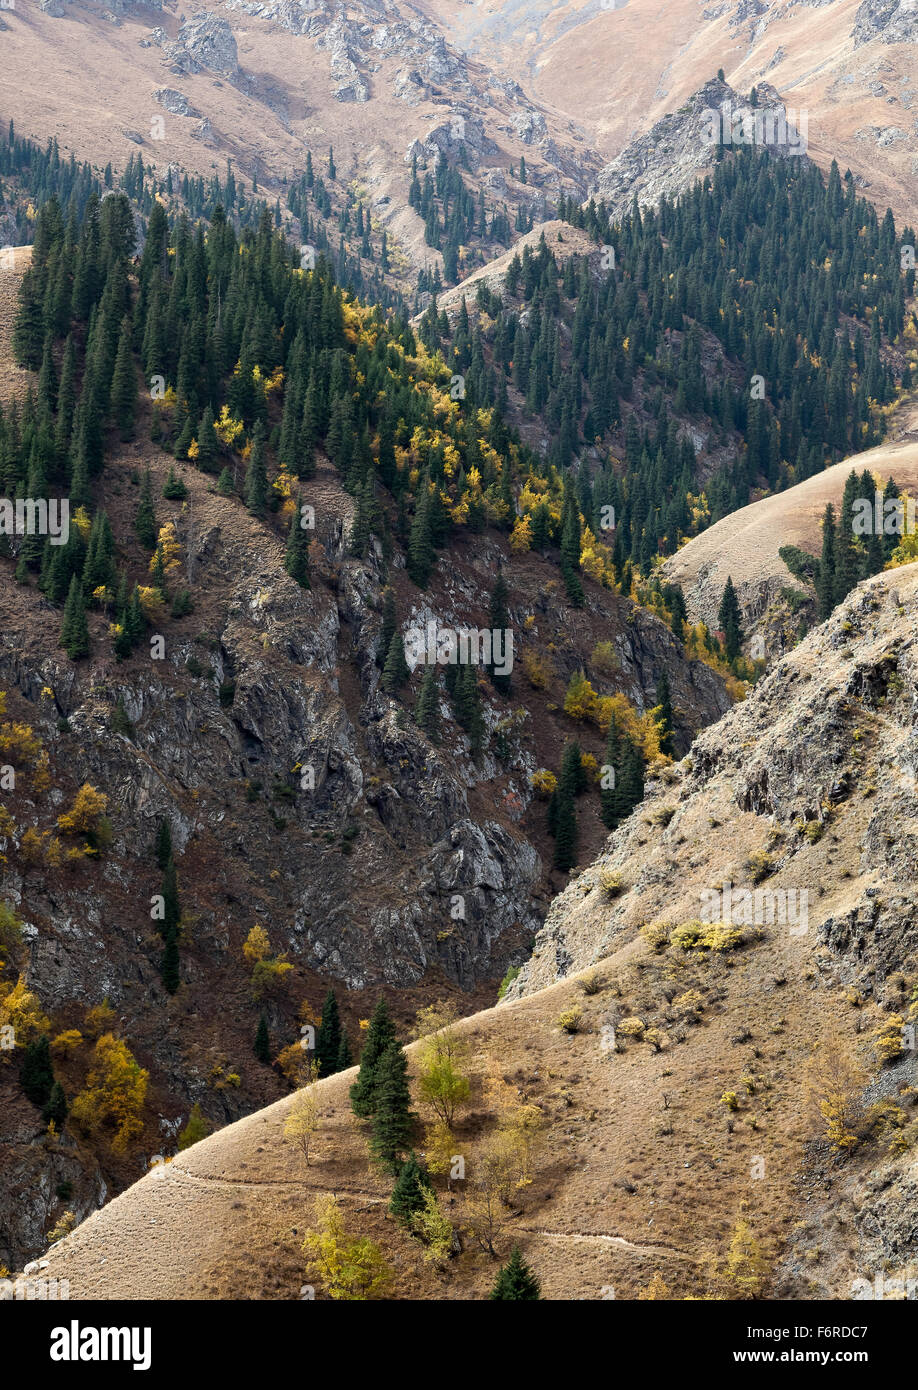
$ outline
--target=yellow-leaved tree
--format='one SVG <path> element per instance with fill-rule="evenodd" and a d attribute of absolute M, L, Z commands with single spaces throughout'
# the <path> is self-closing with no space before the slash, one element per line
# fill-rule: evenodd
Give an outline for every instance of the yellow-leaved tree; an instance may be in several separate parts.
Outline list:
<path fill-rule="evenodd" d="M 378 1245 L 368 1238 L 351 1236 L 346 1230 L 342 1211 L 337 1198 L 330 1194 L 322 1194 L 315 1201 L 315 1227 L 308 1230 L 302 1247 L 309 1257 L 308 1274 L 319 1282 L 331 1299 L 345 1301 L 364 1301 L 383 1297 L 391 1284 L 391 1272 Z"/>
<path fill-rule="evenodd" d="M 122 1154 L 143 1131 L 143 1115 L 149 1075 L 138 1063 L 125 1042 L 106 1032 L 96 1041 L 93 1060 L 84 1089 L 75 1096 L 71 1105 L 71 1116 L 86 1132 L 93 1133 L 104 1127 L 113 1130 L 111 1149 Z"/>

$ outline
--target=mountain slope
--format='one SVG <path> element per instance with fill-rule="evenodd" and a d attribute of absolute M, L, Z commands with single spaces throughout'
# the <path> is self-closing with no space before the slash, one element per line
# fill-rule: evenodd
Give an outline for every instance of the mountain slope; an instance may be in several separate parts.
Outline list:
<path fill-rule="evenodd" d="M 827 503 L 832 503 L 837 516 L 845 484 L 852 469 L 872 471 L 881 492 L 891 476 L 902 489 L 913 494 L 918 486 L 918 444 L 903 442 L 885 445 L 857 454 L 782 492 L 766 496 L 719 520 L 664 561 L 663 572 L 668 580 L 681 585 L 691 619 L 716 628 L 718 608 L 727 578 L 732 577 L 744 615 L 752 622 L 760 618 L 784 588 L 793 587 L 797 582 L 778 554 L 781 546 L 795 546 L 818 556 L 821 548 L 821 522 Z"/>
<path fill-rule="evenodd" d="M 847 1298 L 855 1279 L 906 1272 L 914 1252 L 908 1234 L 918 1214 L 917 1054 L 907 1044 L 883 1063 L 875 1039 L 918 1012 L 918 938 L 914 927 L 918 760 L 911 692 L 918 674 L 911 616 L 918 601 L 918 566 L 896 572 L 897 609 L 886 576 L 865 583 L 716 726 L 709 730 L 610 840 L 606 851 L 557 898 L 512 1001 L 463 1021 L 457 1029 L 474 1044 L 476 1088 L 455 1140 L 473 1181 L 476 1149 L 500 1117 L 494 1087 L 539 1108 L 546 1126 L 530 1184 L 514 1198 L 497 1253 L 517 1240 L 553 1298 L 633 1297 L 659 1271 L 669 1296 L 744 1296 L 715 1273 L 740 1219 L 749 1223 L 764 1252 L 761 1289 L 779 1297 Z M 367 1169 L 365 1144 L 347 1113 L 347 1075 L 319 1084 L 322 1117 L 314 1161 L 307 1171 L 281 1133 L 290 1098 L 202 1142 L 96 1214 L 50 1252 L 47 1275 L 70 1279 L 72 1296 L 299 1297 L 306 1278 L 300 1246 L 316 1191 L 339 1191 L 349 1228 L 379 1240 L 394 1268 L 396 1298 L 484 1296 L 496 1266 L 471 1244 L 437 1276 L 425 1267 L 419 1247 L 384 1218 L 388 1184 Z M 675 925 L 699 919 L 703 895 L 725 881 L 771 896 L 772 918 L 736 927 L 741 940 L 720 952 L 665 943 Z M 844 1113 L 852 1138 L 843 1158 L 807 1095 L 831 1095 L 834 1058 L 852 1059 Z M 792 888 L 809 894 L 809 918 L 774 916 L 776 895 Z M 461 1181 L 442 1200 L 450 1218 L 463 1225 L 465 1187 Z M 570 1034 L 558 1024 L 561 1011 L 577 1005 L 583 1016 Z M 663 919 L 669 930 L 644 941 L 639 925 Z M 204 1233 L 201 1245 L 182 1238 L 189 1225 Z M 620 875 L 621 889 L 601 886 L 606 872 Z"/>

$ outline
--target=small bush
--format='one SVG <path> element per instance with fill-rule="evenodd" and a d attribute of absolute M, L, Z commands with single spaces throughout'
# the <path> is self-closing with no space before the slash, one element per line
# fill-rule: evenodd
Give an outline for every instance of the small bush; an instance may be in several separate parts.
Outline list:
<path fill-rule="evenodd" d="M 570 1034 L 574 1034 L 578 1032 L 583 1018 L 582 1010 L 579 1006 L 575 1005 L 563 1011 L 559 1016 L 558 1023 L 562 1030 Z"/>
<path fill-rule="evenodd" d="M 667 923 L 659 922 L 645 923 L 640 929 L 641 935 L 651 950 L 656 954 L 663 953 L 670 941 L 671 928 Z"/>
<path fill-rule="evenodd" d="M 620 874 L 607 866 L 600 867 L 598 876 L 600 885 L 609 897 L 613 898 L 621 894 L 624 890 L 623 882 Z"/>

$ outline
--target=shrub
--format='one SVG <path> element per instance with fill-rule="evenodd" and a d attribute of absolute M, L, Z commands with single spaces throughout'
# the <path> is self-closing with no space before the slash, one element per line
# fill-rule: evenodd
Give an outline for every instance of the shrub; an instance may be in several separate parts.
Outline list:
<path fill-rule="evenodd" d="M 539 768 L 531 775 L 530 784 L 533 791 L 542 799 L 548 799 L 557 789 L 557 776 L 546 768 Z"/>
<path fill-rule="evenodd" d="M 624 891 L 624 885 L 620 874 L 608 866 L 601 866 L 598 875 L 600 886 L 610 898 L 616 897 Z"/>
<path fill-rule="evenodd" d="M 696 918 L 677 927 L 671 934 L 670 943 L 673 947 L 684 951 L 697 950 L 710 950 L 722 954 L 739 946 L 744 939 L 742 930 L 727 923 L 704 923 Z"/>
<path fill-rule="evenodd" d="M 733 1112 L 739 1109 L 739 1099 L 735 1091 L 730 1090 L 723 1093 L 720 1099 L 720 1103 L 727 1107 L 729 1111 Z"/>
<path fill-rule="evenodd" d="M 611 641 L 600 641 L 593 649 L 590 659 L 591 666 L 602 675 L 613 676 L 620 668 L 620 662 L 617 650 Z"/>
<path fill-rule="evenodd" d="M 642 1038 L 646 1030 L 646 1024 L 640 1017 L 632 1016 L 619 1022 L 616 1028 L 616 1033 L 620 1036 Z"/>
<path fill-rule="evenodd" d="M 774 857 L 764 851 L 756 851 L 747 859 L 747 868 L 753 883 L 757 884 L 772 873 L 774 868 Z"/>
<path fill-rule="evenodd" d="M 517 966 L 511 966 L 508 969 L 499 987 L 498 994 L 499 1001 L 504 998 L 510 986 L 517 978 L 521 971 L 521 967 Z"/>
<path fill-rule="evenodd" d="M 666 923 L 659 921 L 645 924 L 640 928 L 641 935 L 650 949 L 656 954 L 662 953 L 670 942 L 671 927 Z"/>
<path fill-rule="evenodd" d="M 882 1064 L 896 1060 L 903 1052 L 903 1038 L 904 1020 L 900 1014 L 892 1014 L 874 1035 L 873 1044 L 878 1059 Z"/>
<path fill-rule="evenodd" d="M 578 1005 L 573 1005 L 560 1014 L 557 1021 L 562 1030 L 570 1034 L 574 1034 L 578 1032 L 582 1021 L 583 1015 L 582 1010 Z"/>
<path fill-rule="evenodd" d="M 83 1043 L 82 1033 L 77 1029 L 71 1029 L 60 1033 L 51 1041 L 51 1051 L 57 1055 L 68 1057 Z"/>
<path fill-rule="evenodd" d="M 704 1007 L 704 999 L 697 990 L 691 989 L 673 999 L 671 1007 L 677 1016 L 688 1017 L 697 1017 L 702 1011 Z"/>
<path fill-rule="evenodd" d="M 538 652 L 526 651 L 523 655 L 523 667 L 524 673 L 532 689 L 545 689 L 557 673 L 553 665 L 547 656 Z"/>

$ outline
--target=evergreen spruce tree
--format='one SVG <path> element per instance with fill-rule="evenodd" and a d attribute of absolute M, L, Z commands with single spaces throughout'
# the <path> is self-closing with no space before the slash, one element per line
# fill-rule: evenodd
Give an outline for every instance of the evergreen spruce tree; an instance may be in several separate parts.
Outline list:
<path fill-rule="evenodd" d="M 400 1169 L 394 1186 L 389 1205 L 389 1210 L 402 1225 L 410 1226 L 411 1218 L 424 1207 L 426 1193 L 433 1189 L 426 1169 L 412 1150 Z"/>
<path fill-rule="evenodd" d="M 601 780 L 600 805 L 603 824 L 611 831 L 617 827 L 619 820 L 620 790 L 618 785 L 621 779 L 622 759 L 622 736 L 613 712 L 608 730 L 605 754 L 606 769 Z"/>
<path fill-rule="evenodd" d="M 216 488 L 219 495 L 226 497 L 232 496 L 235 490 L 232 475 L 228 467 L 225 466 L 218 477 Z"/>
<path fill-rule="evenodd" d="M 335 1071 L 340 1072 L 349 1069 L 352 1065 L 352 1058 L 350 1046 L 346 1031 L 342 1025 L 341 1037 L 337 1059 L 336 1060 Z"/>
<path fill-rule="evenodd" d="M 159 924 L 158 929 L 166 940 L 171 932 L 177 932 L 181 918 L 181 909 L 174 858 L 170 855 L 164 870 L 161 888 L 161 895 L 163 899 L 163 917 Z"/>
<path fill-rule="evenodd" d="M 329 990 L 324 1000 L 320 1024 L 316 1034 L 315 1051 L 315 1059 L 320 1077 L 327 1077 L 336 1071 L 342 1033 L 339 1011 L 336 995 L 333 990 Z"/>
<path fill-rule="evenodd" d="M 245 495 L 247 508 L 254 515 L 260 517 L 264 515 L 267 503 L 268 488 L 265 456 L 264 427 L 260 420 L 253 431 L 251 452 L 245 480 Z"/>
<path fill-rule="evenodd" d="M 417 725 L 435 745 L 440 742 L 439 696 L 439 685 L 436 666 L 428 665 L 424 674 L 414 712 Z"/>
<path fill-rule="evenodd" d="M 474 757 L 480 752 L 483 746 L 485 730 L 485 723 L 480 692 L 478 686 L 477 667 L 470 662 L 458 666 L 453 699 L 457 721 L 469 737 L 471 751 Z"/>
<path fill-rule="evenodd" d="M 68 1112 L 68 1107 L 63 1087 L 59 1081 L 55 1081 L 51 1089 L 48 1100 L 43 1109 L 43 1120 L 47 1123 L 54 1123 L 59 1133 L 66 1120 Z"/>
<path fill-rule="evenodd" d="M 508 589 L 502 571 L 499 571 L 491 594 L 489 616 L 492 638 L 492 653 L 494 642 L 494 633 L 502 633 L 502 650 L 506 656 L 510 650 L 509 644 L 512 639 L 509 610 L 507 605 Z M 488 668 L 492 683 L 500 694 L 507 696 L 511 693 L 511 678 L 509 674 L 496 674 L 493 660 Z"/>
<path fill-rule="evenodd" d="M 376 1069 L 383 1051 L 396 1039 L 395 1027 L 384 999 L 380 999 L 373 1012 L 361 1056 L 358 1077 L 349 1090 L 352 1111 L 360 1118 L 369 1118 L 375 1111 L 375 1089 Z"/>
<path fill-rule="evenodd" d="M 623 751 L 621 776 L 618 781 L 620 819 L 625 819 L 640 802 L 643 798 L 644 786 L 643 778 L 644 764 L 642 753 L 630 739 L 626 739 Z"/>
<path fill-rule="evenodd" d="M 60 636 L 60 643 L 70 660 L 79 660 L 89 655 L 90 648 L 88 626 L 83 601 L 82 586 L 77 576 L 73 574 L 64 610 Z"/>
<path fill-rule="evenodd" d="M 562 872 L 567 872 L 574 867 L 577 861 L 578 832 L 576 820 L 576 810 L 573 796 L 558 794 L 555 821 L 555 842 L 553 862 L 555 868 Z"/>
<path fill-rule="evenodd" d="M 732 581 L 732 577 L 728 576 L 718 612 L 718 624 L 724 634 L 724 647 L 726 658 L 730 663 L 740 655 L 742 638 L 741 611 Z"/>
<path fill-rule="evenodd" d="M 673 745 L 674 727 L 669 680 L 666 672 L 662 670 L 657 681 L 657 702 L 660 708 L 660 724 L 662 732 L 660 738 L 660 749 L 663 754 L 671 756 L 673 752 Z"/>
<path fill-rule="evenodd" d="M 410 673 L 405 656 L 403 639 L 400 632 L 395 631 L 390 642 L 381 681 L 382 688 L 389 694 L 394 694 L 408 678 Z"/>
<path fill-rule="evenodd" d="M 179 987 L 180 979 L 178 939 L 178 933 L 176 929 L 172 929 L 166 937 L 165 944 L 160 966 L 160 972 L 163 985 L 170 994 L 174 994 Z"/>
<path fill-rule="evenodd" d="M 836 594 L 835 527 L 834 510 L 830 502 L 826 507 L 822 522 L 822 549 L 819 573 L 816 584 L 820 620 L 826 619 L 831 613 L 834 607 Z"/>
<path fill-rule="evenodd" d="M 284 566 L 288 574 L 304 589 L 311 589 L 309 561 L 310 540 L 307 530 L 301 526 L 301 505 L 298 497 L 296 507 L 291 517 L 287 541 Z"/>
<path fill-rule="evenodd" d="M 213 411 L 208 405 L 203 412 L 197 436 L 197 451 L 195 462 L 198 468 L 207 473 L 216 473 L 216 466 L 219 453 L 219 441 L 214 425 Z"/>
<path fill-rule="evenodd" d="M 566 478 L 562 515 L 561 548 L 561 570 L 569 600 L 574 607 L 582 607 L 586 601 L 579 575 L 581 543 L 581 521 L 575 493 L 570 481 Z"/>
<path fill-rule="evenodd" d="M 33 1105 L 42 1108 L 48 1103 L 54 1083 L 54 1078 L 48 1034 L 42 1034 L 25 1045 L 19 1080 L 22 1090 Z"/>
<path fill-rule="evenodd" d="M 152 551 L 156 547 L 157 535 L 156 518 L 152 487 L 152 478 L 151 471 L 147 467 L 143 477 L 138 508 L 134 521 L 134 529 L 140 543 L 148 550 Z"/>
<path fill-rule="evenodd" d="M 395 1176 L 399 1171 L 410 1142 L 414 1119 L 410 1108 L 411 1098 L 407 1077 L 408 1062 L 403 1047 L 394 1040 L 383 1051 L 376 1066 L 373 1093 L 374 1104 L 369 1145 L 373 1157 Z"/>
<path fill-rule="evenodd" d="M 262 1064 L 270 1064 L 270 1039 L 267 1019 L 263 1010 L 259 1017 L 253 1048 L 254 1055 Z"/>
<path fill-rule="evenodd" d="M 528 1264 L 524 1261 L 518 1246 L 514 1246 L 507 1264 L 501 1267 L 494 1286 L 489 1296 L 489 1300 L 524 1300 L 535 1301 L 541 1299 L 541 1288 L 540 1283 Z"/>
<path fill-rule="evenodd" d="M 436 558 L 433 544 L 431 518 L 431 502 L 426 472 L 420 480 L 414 516 L 410 530 L 406 567 L 410 577 L 419 588 L 426 589 Z"/>
<path fill-rule="evenodd" d="M 383 597 L 382 622 L 376 652 L 376 663 L 380 668 L 384 668 L 392 638 L 396 631 L 398 626 L 396 604 L 394 590 L 390 587 L 386 587 Z"/>
<path fill-rule="evenodd" d="M 184 500 L 188 494 L 187 486 L 175 472 L 174 467 L 170 465 L 166 479 L 163 485 L 162 492 L 163 497 L 169 500 Z"/>
<path fill-rule="evenodd" d="M 138 395 L 137 376 L 133 355 L 132 341 L 133 337 L 130 319 L 125 315 L 121 328 L 111 385 L 110 408 L 122 440 L 126 441 L 133 438 Z"/>
<path fill-rule="evenodd" d="M 167 818 L 162 817 L 158 825 L 155 846 L 155 857 L 160 870 L 164 872 L 173 856 L 173 852 L 171 836 L 171 827 Z"/>

